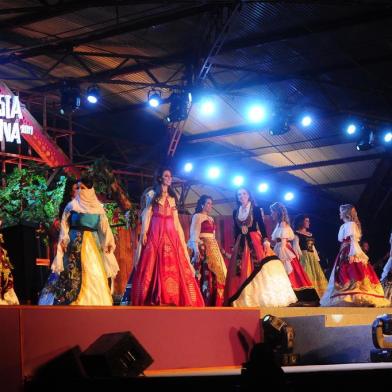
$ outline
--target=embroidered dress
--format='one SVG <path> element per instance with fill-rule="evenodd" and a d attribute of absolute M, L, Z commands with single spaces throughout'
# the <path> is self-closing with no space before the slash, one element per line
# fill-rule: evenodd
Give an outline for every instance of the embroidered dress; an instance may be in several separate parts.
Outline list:
<path fill-rule="evenodd" d="M 265 256 L 262 240 L 266 237 L 266 231 L 260 208 L 256 207 L 250 203 L 244 208 L 241 206 L 237 209 L 233 211 L 234 231 L 235 242 L 232 255 L 228 267 L 225 288 L 225 305 L 229 305 L 231 298 L 235 295 L 242 285 L 251 274 L 254 269 Z"/>
<path fill-rule="evenodd" d="M 18 305 L 19 303 L 18 299 L 14 290 L 14 282 L 12 272 L 13 268 L 8 257 L 7 252 L 3 246 L 4 243 L 2 234 L 0 234 L 0 305 Z"/>
<path fill-rule="evenodd" d="M 368 260 L 368 256 L 363 252 L 359 245 L 361 234 L 355 222 L 346 222 L 340 227 L 338 239 L 341 244 L 340 250 L 336 258 L 326 292 L 320 301 L 321 306 L 389 306 L 389 301 L 384 298 L 384 292 L 380 282 L 371 265 Z"/>
<path fill-rule="evenodd" d="M 384 291 L 385 298 L 391 302 L 392 302 L 392 256 L 390 256 L 388 260 L 383 269 L 382 275 L 381 278 L 381 283 L 383 287 Z"/>
<path fill-rule="evenodd" d="M 320 265 L 320 259 L 314 244 L 315 244 L 315 239 L 311 233 L 306 234 L 296 231 L 295 236 L 293 243 L 293 248 L 296 253 L 299 257 L 302 266 L 312 283 L 317 292 L 318 296 L 321 298 L 327 288 L 328 282 Z"/>
<path fill-rule="evenodd" d="M 204 306 L 203 298 L 194 275 L 194 270 L 190 262 L 182 228 L 179 220 L 174 198 L 169 196 L 160 199 L 158 204 L 153 204 L 154 191 L 149 191 L 146 196 L 146 206 L 142 213 L 142 226 L 140 239 L 134 263 L 135 267 L 130 279 L 130 305 L 165 305 L 188 306 Z M 145 233 L 147 234 L 146 243 L 143 247 L 142 240 Z"/>
<path fill-rule="evenodd" d="M 56 256 L 52 264 L 52 273 L 40 295 L 38 305 L 112 305 L 112 298 L 107 278 L 115 278 L 119 268 L 113 252 L 115 248 L 114 238 L 104 211 L 94 194 L 88 192 L 90 196 L 94 196 L 96 205 L 87 206 L 78 196 L 66 206 L 62 217 L 60 234 Z M 67 244 L 65 253 L 61 246 L 62 242 Z M 81 190 L 94 192 L 94 189 Z M 104 251 L 111 247 L 111 252 Z"/>
<path fill-rule="evenodd" d="M 284 222 L 278 223 L 271 236 L 272 240 L 275 241 L 274 251 L 283 264 L 291 283 L 293 289 L 299 301 L 304 302 L 313 302 L 318 303 L 319 298 L 310 279 L 302 267 L 300 262 L 290 243 L 294 238 L 294 234 L 290 226 L 289 226 Z"/>
<path fill-rule="evenodd" d="M 190 231 L 190 238 L 188 245 L 194 252 L 199 254 L 198 258 L 193 260 L 193 264 L 196 271 L 196 276 L 199 282 L 200 289 L 206 306 L 222 306 L 224 298 L 224 289 L 227 271 L 226 266 L 215 237 L 215 223 L 212 217 L 202 213 L 193 214 Z"/>

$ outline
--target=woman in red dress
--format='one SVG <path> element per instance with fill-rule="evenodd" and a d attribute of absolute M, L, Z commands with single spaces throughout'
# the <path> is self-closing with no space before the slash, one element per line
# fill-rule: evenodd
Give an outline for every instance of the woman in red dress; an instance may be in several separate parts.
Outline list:
<path fill-rule="evenodd" d="M 286 207 L 282 203 L 275 202 L 270 207 L 272 219 L 277 222 L 277 224 L 271 236 L 272 241 L 275 242 L 274 250 L 279 259 L 283 262 L 286 272 L 289 278 L 293 289 L 298 299 L 300 304 L 307 305 L 313 305 L 318 306 L 319 302 L 319 297 L 315 289 L 313 284 L 304 270 L 290 242 L 294 240 L 294 233 L 290 226 L 289 218 Z"/>
<path fill-rule="evenodd" d="M 223 296 L 227 269 L 218 244 L 215 237 L 215 223 L 213 218 L 209 215 L 212 209 L 213 201 L 211 197 L 207 195 L 202 195 L 199 199 L 191 222 L 189 246 L 193 251 L 192 263 L 196 271 L 196 274 L 206 306 L 223 306 Z"/>
<path fill-rule="evenodd" d="M 134 270 L 131 280 L 131 305 L 163 305 L 186 306 L 204 306 L 204 302 L 195 277 L 195 271 L 191 265 L 182 227 L 179 221 L 176 205 L 176 194 L 171 187 L 172 175 L 170 169 L 162 169 L 157 172 L 155 188 L 146 193 L 146 203 L 141 215 L 142 225 L 139 243 L 134 262 Z"/>

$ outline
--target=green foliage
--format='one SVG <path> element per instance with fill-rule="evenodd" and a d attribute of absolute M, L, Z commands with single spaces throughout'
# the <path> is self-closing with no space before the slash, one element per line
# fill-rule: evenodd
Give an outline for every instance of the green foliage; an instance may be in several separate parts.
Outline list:
<path fill-rule="evenodd" d="M 2 217 L 4 226 L 9 226 L 17 224 L 21 222 L 28 222 L 42 225 L 46 228 L 49 228 L 58 213 L 59 206 L 63 195 L 66 178 L 62 175 L 53 190 L 48 188 L 45 177 L 33 168 L 21 169 L 15 168 L 12 173 L 4 176 L 6 186 L 0 189 L 0 216 Z"/>

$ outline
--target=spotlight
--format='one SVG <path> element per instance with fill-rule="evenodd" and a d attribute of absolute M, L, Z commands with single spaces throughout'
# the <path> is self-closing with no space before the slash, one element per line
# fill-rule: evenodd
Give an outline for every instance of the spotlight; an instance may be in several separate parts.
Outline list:
<path fill-rule="evenodd" d="M 179 122 L 187 119 L 188 115 L 188 111 L 190 107 L 192 101 L 192 97 L 191 93 L 181 92 L 183 93 L 173 93 L 170 98 L 170 107 L 169 114 L 167 118 L 167 122 Z"/>
<path fill-rule="evenodd" d="M 356 125 L 352 124 L 349 124 L 347 128 L 346 129 L 347 134 L 352 135 L 357 131 L 357 129 Z"/>
<path fill-rule="evenodd" d="M 184 166 L 184 171 L 188 173 L 192 171 L 193 169 L 193 164 L 189 162 L 187 162 Z"/>
<path fill-rule="evenodd" d="M 215 111 L 215 105 L 213 101 L 209 99 L 201 102 L 201 113 L 204 115 L 212 115 Z"/>
<path fill-rule="evenodd" d="M 391 143 L 392 139 L 392 132 L 390 131 L 389 131 L 385 133 L 383 139 L 385 143 Z"/>
<path fill-rule="evenodd" d="M 277 135 L 281 135 L 287 133 L 290 129 L 289 120 L 290 122 L 289 118 L 285 118 L 287 119 L 276 119 L 273 126 L 271 127 L 270 127 L 269 131 L 270 135 L 274 136 Z"/>
<path fill-rule="evenodd" d="M 148 102 L 151 107 L 158 107 L 162 102 L 161 92 L 153 89 L 148 92 Z"/>
<path fill-rule="evenodd" d="M 93 85 L 89 87 L 88 87 L 86 95 L 88 103 L 95 104 L 98 102 L 100 95 L 100 91 L 98 86 L 97 85 Z"/>
<path fill-rule="evenodd" d="M 270 186 L 266 183 L 260 183 L 258 187 L 258 191 L 264 193 L 264 192 L 268 191 L 269 187 Z"/>
<path fill-rule="evenodd" d="M 373 343 L 376 349 L 372 349 L 370 353 L 370 357 L 372 362 L 392 362 L 392 341 L 385 341 L 385 336 L 392 336 L 392 314 L 385 314 L 377 317 L 372 325 L 372 337 Z"/>
<path fill-rule="evenodd" d="M 233 184 L 238 187 L 243 185 L 244 181 L 244 177 L 239 175 L 238 175 L 233 178 Z"/>
<path fill-rule="evenodd" d="M 302 117 L 301 123 L 303 127 L 307 127 L 311 125 L 312 123 L 312 119 L 309 115 Z"/>
<path fill-rule="evenodd" d="M 248 114 L 249 121 L 256 123 L 261 122 L 265 119 L 266 114 L 265 110 L 266 109 L 261 106 L 254 106 L 249 109 Z"/>
<path fill-rule="evenodd" d="M 373 131 L 365 130 L 367 129 L 362 129 L 361 134 L 357 142 L 356 149 L 359 151 L 364 151 L 368 150 L 372 148 L 374 144 L 374 135 Z"/>
<path fill-rule="evenodd" d="M 264 333 L 264 341 L 274 352 L 281 365 L 287 366 L 290 365 L 297 365 L 299 361 L 299 355 L 293 353 L 295 333 L 293 328 L 284 321 L 274 316 L 268 314 L 263 318 L 262 322 Z"/>
<path fill-rule="evenodd" d="M 288 192 L 284 195 L 284 199 L 287 201 L 290 201 L 294 199 L 294 194 L 292 192 Z"/>
<path fill-rule="evenodd" d="M 215 179 L 219 177 L 220 175 L 220 169 L 217 167 L 212 167 L 208 169 L 207 176 L 211 179 Z"/>
<path fill-rule="evenodd" d="M 64 81 L 62 86 L 60 90 L 61 96 L 60 112 L 63 116 L 71 113 L 80 108 L 81 101 L 81 97 L 80 90 L 79 86 Z"/>

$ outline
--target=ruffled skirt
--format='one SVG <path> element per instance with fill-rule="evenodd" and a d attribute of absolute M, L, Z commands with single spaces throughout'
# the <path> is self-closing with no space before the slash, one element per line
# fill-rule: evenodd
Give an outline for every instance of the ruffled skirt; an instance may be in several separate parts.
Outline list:
<path fill-rule="evenodd" d="M 384 298 L 384 290 L 373 268 L 369 262 L 349 262 L 350 243 L 342 243 L 341 247 L 336 259 L 326 291 L 320 302 L 321 306 L 354 306 L 377 307 L 389 306 L 389 301 Z"/>

